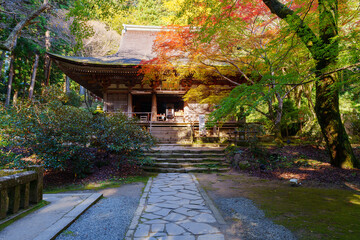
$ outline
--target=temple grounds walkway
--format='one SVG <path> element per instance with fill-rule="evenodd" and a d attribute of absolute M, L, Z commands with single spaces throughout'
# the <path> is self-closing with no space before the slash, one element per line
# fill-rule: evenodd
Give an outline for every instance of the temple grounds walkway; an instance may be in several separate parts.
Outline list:
<path fill-rule="evenodd" d="M 138 208 L 135 213 L 126 236 L 126 240 L 139 239 L 144 239 L 199 240 L 219 240 L 224 239 L 224 235 L 220 232 L 220 226 L 226 223 L 204 191 L 200 188 L 196 179 L 192 174 L 182 173 L 162 173 L 152 180 L 149 181 L 145 189 Z"/>

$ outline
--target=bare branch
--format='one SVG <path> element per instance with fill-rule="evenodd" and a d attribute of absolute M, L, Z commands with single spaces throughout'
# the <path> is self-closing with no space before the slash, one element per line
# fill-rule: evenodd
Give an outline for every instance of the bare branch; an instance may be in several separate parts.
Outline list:
<path fill-rule="evenodd" d="M 253 84 L 255 84 L 255 82 L 250 79 L 239 67 L 239 66 L 232 61 L 228 59 L 224 60 L 212 59 L 210 58 L 208 59 L 220 62 L 225 62 L 230 64 L 235 67 L 242 76 L 249 82 Z"/>
<path fill-rule="evenodd" d="M 0 9 L 0 13 L 1 12 L 8 14 L 15 15 L 17 14 L 14 12 L 10 12 Z"/>
<path fill-rule="evenodd" d="M 209 64 L 203 63 L 205 62 L 200 61 L 203 65 L 208 66 L 214 68 L 215 71 L 221 76 L 228 81 L 238 86 L 241 84 L 239 83 L 238 83 L 232 80 L 221 73 L 217 67 Z"/>
<path fill-rule="evenodd" d="M 49 3 L 45 3 L 47 4 L 44 4 L 37 10 L 33 12 L 26 18 L 18 23 L 14 28 L 7 39 L 4 42 L 0 43 L 0 49 L 7 51 L 12 51 L 15 46 L 15 41 L 22 30 L 25 27 L 33 23 L 32 20 L 33 20 L 37 17 L 43 12 L 51 8 L 51 5 Z"/>
<path fill-rule="evenodd" d="M 357 64 L 350 65 L 345 67 L 339 68 L 329 72 L 325 73 L 319 76 L 322 77 L 328 75 L 344 70 L 351 68 L 353 68 L 359 66 L 360 66 L 360 63 L 355 63 Z"/>

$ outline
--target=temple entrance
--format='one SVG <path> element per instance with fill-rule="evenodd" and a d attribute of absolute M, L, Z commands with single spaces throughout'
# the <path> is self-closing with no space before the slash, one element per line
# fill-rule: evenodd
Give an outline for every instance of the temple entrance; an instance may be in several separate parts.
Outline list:
<path fill-rule="evenodd" d="M 171 121 L 182 122 L 184 121 L 183 116 L 184 118 L 184 102 L 182 98 L 182 96 L 174 95 L 158 95 L 157 98 L 157 120 L 160 121 Z"/>
<path fill-rule="evenodd" d="M 151 99 L 151 95 L 137 95 L 133 96 L 133 112 L 151 112 L 151 103 L 152 105 Z"/>
<path fill-rule="evenodd" d="M 143 95 L 133 95 L 132 100 L 132 112 L 138 117 L 144 121 L 150 121 L 152 118 L 152 121 L 165 121 L 184 122 L 184 102 L 181 95 L 156 95 L 156 100 L 155 97 L 149 94 Z M 151 105 L 155 103 L 155 107 Z"/>

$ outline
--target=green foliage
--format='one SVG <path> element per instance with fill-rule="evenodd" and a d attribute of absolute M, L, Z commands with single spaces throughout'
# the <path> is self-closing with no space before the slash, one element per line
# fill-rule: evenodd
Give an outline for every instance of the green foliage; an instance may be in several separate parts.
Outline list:
<path fill-rule="evenodd" d="M 62 102 L 66 105 L 68 105 L 76 107 L 80 107 L 81 105 L 81 98 L 74 90 L 70 90 L 70 92 L 65 95 L 67 95 L 65 99 L 66 100 Z"/>
<path fill-rule="evenodd" d="M 38 103 L 23 102 L 8 112 L 12 116 L 7 120 L 8 126 L 5 130 L 5 139 L 9 141 L 11 138 L 11 147 L 24 148 L 35 154 L 38 161 L 47 168 L 54 169 L 70 169 L 80 177 L 90 173 L 96 157 L 97 152 L 105 151 L 111 153 L 117 154 L 124 159 L 131 160 L 136 163 L 140 164 L 144 158 L 143 152 L 153 144 L 153 140 L 149 134 L 138 126 L 136 126 L 134 121 L 121 114 L 113 115 L 106 115 L 102 114 L 94 115 L 87 110 L 69 105 L 63 100 L 68 97 L 55 88 L 50 88 L 45 91 Z"/>
<path fill-rule="evenodd" d="M 230 91 L 227 87 L 215 85 L 213 86 L 200 85 L 195 88 L 191 88 L 184 96 L 184 101 L 189 102 L 196 102 L 202 104 L 213 104 L 217 105 L 222 99 L 228 95 Z"/>

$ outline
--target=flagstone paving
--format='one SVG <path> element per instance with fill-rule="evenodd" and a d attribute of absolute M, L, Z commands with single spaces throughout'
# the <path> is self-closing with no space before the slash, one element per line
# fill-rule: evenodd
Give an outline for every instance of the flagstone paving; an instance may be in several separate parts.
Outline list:
<path fill-rule="evenodd" d="M 142 240 L 146 239 L 157 240 L 199 240 L 203 239 L 210 240 L 223 240 L 224 236 L 216 225 L 219 223 L 212 212 L 206 204 L 204 198 L 197 187 L 194 176 L 186 173 L 160 173 L 153 181 L 148 183 L 138 209 L 130 226 L 126 239 Z"/>

